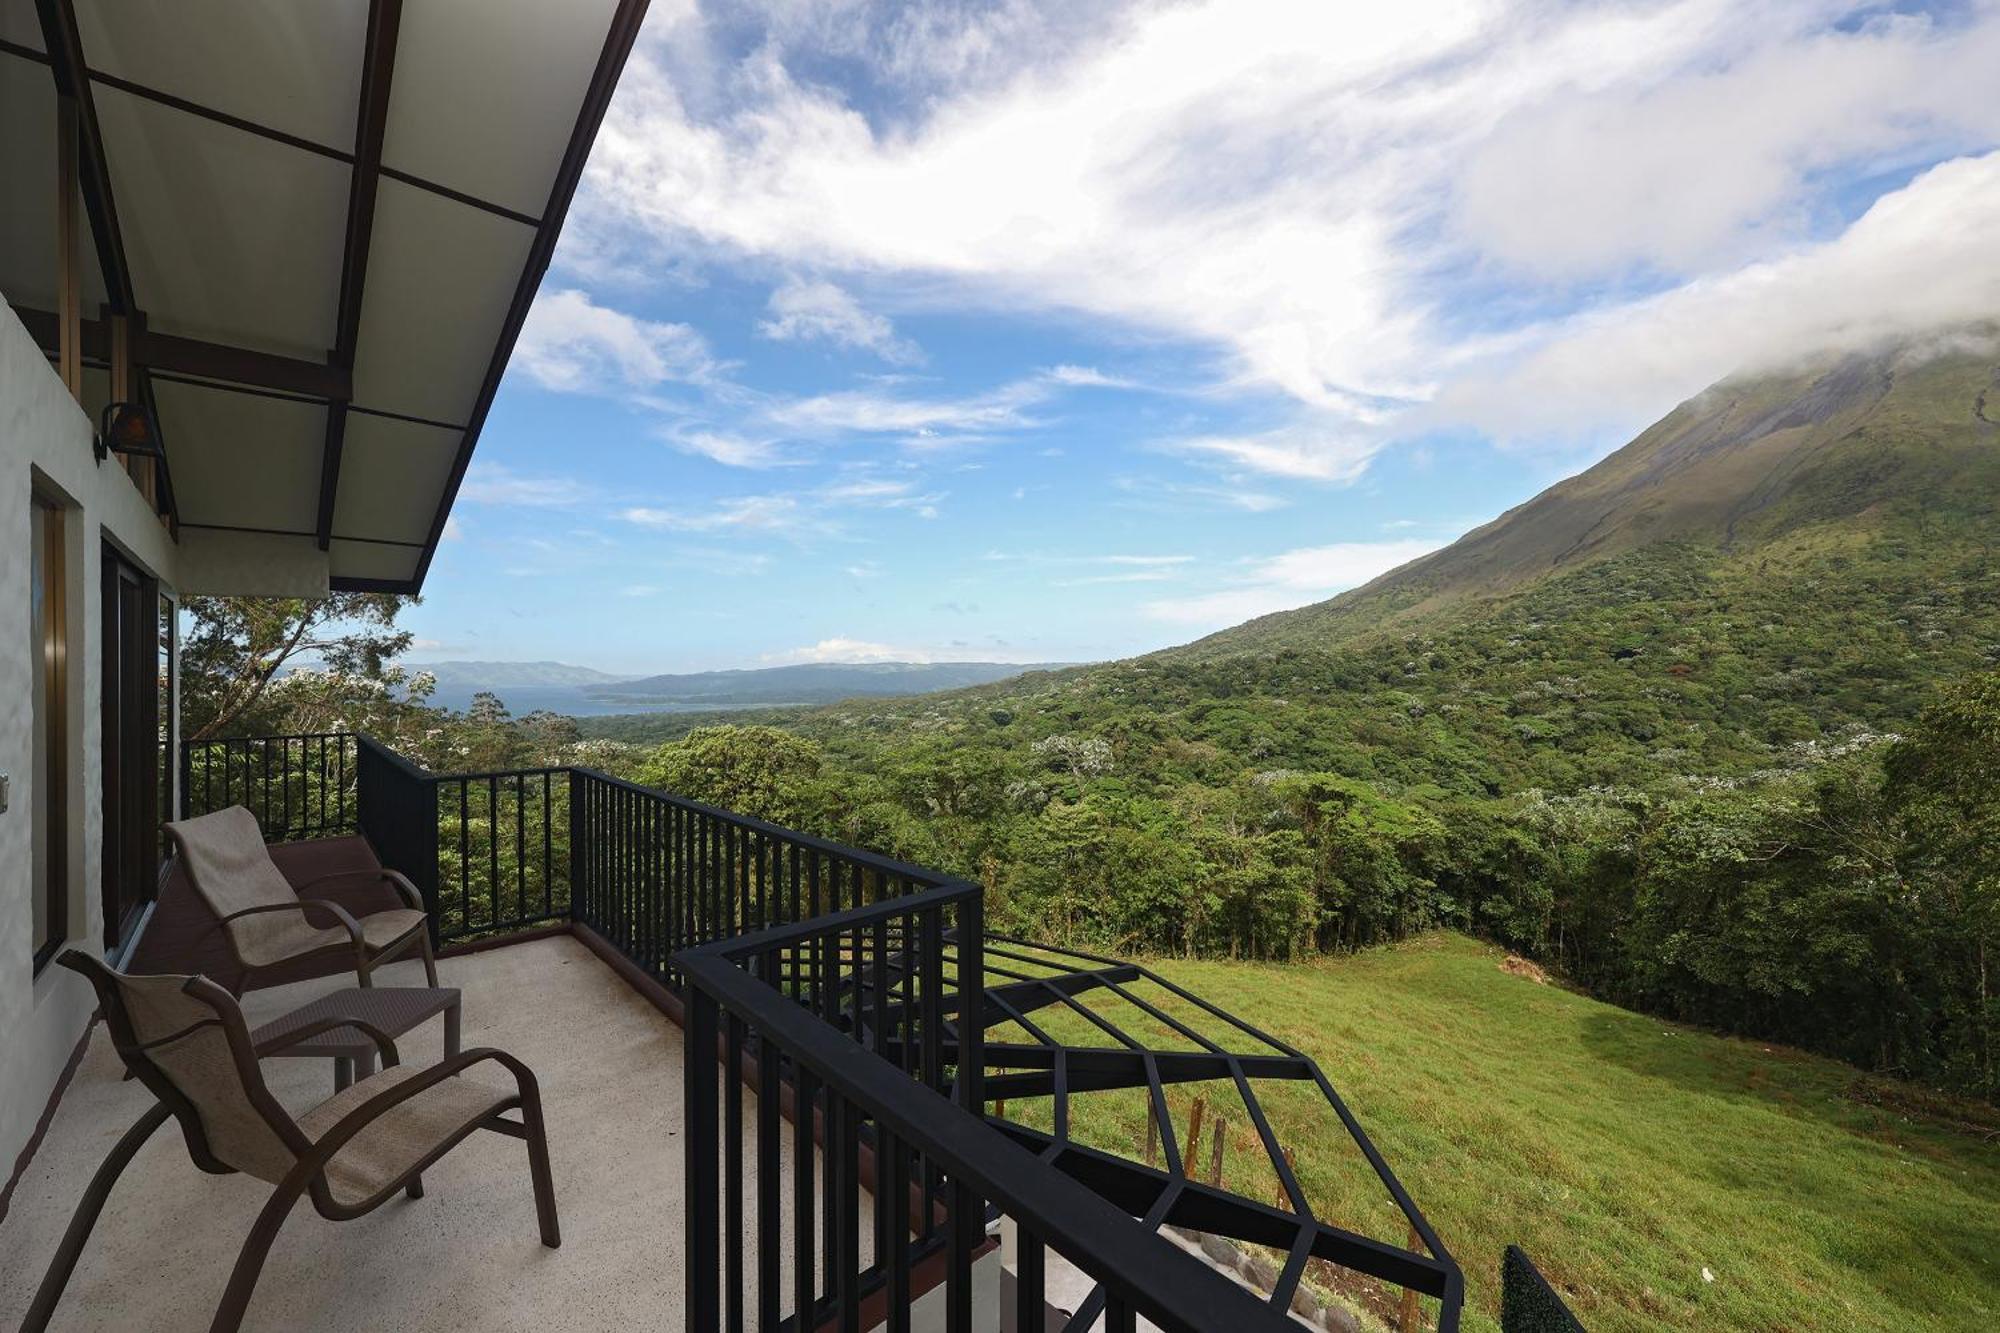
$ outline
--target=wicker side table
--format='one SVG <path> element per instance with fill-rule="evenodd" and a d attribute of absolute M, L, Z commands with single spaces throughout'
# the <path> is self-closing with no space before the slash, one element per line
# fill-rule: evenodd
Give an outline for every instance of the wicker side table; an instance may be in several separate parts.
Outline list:
<path fill-rule="evenodd" d="M 457 988 L 373 987 L 336 990 L 258 1028 L 251 1039 L 259 1046 L 319 1020 L 348 1018 L 363 1022 L 397 1039 L 441 1012 L 444 1016 L 444 1056 L 449 1057 L 460 1051 L 461 994 Z M 336 1091 L 375 1071 L 376 1046 L 370 1037 L 356 1028 L 331 1029 L 274 1052 L 272 1056 L 330 1058 L 334 1061 L 334 1086 Z"/>

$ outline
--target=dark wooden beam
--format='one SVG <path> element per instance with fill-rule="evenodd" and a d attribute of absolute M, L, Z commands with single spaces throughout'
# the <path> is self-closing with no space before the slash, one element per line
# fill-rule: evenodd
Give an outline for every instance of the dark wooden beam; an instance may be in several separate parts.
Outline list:
<path fill-rule="evenodd" d="M 217 380 L 329 402 L 344 402 L 351 397 L 351 372 L 333 365 L 162 333 L 146 328 L 134 331 L 131 350 L 133 364 L 140 369 Z M 44 349 L 55 350 L 59 323 L 54 313 L 15 305 L 15 312 L 31 335 Z M 110 332 L 103 321 L 83 320 L 81 342 L 84 358 L 107 363 L 110 353 Z"/>
<path fill-rule="evenodd" d="M 420 590 L 526 316 L 548 266 L 590 150 L 647 9 L 647 0 L 619 0 L 608 30 L 606 40 L 579 113 L 496 346 L 432 523 L 425 548 L 412 581 L 411 591 Z"/>
<path fill-rule="evenodd" d="M 137 304 L 122 241 L 105 153 L 71 0 L 36 0 L 46 53 L 58 96 L 75 100 L 80 144 L 80 183 L 110 304 L 119 312 L 131 312 Z"/>
<path fill-rule="evenodd" d="M 374 220 L 401 11 L 401 0 L 371 0 L 360 90 L 335 344 L 330 361 L 351 374 L 355 359 Z M 344 443 L 348 405 L 335 401 L 328 408 L 315 536 L 320 550 L 329 549 Z"/>

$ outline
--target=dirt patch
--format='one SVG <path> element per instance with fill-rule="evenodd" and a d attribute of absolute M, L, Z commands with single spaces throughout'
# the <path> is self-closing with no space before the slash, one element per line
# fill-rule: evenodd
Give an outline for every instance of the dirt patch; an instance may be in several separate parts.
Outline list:
<path fill-rule="evenodd" d="M 1864 1075 L 1849 1085 L 1844 1094 L 1851 1100 L 1875 1107 L 1902 1118 L 1988 1142 L 2000 1142 L 2000 1108 L 1907 1084 Z"/>
<path fill-rule="evenodd" d="M 1524 978 L 1542 985 L 1550 985 L 1550 978 L 1544 969 L 1535 963 L 1517 955 L 1509 954 L 1498 964 L 1500 970 L 1511 975 Z"/>

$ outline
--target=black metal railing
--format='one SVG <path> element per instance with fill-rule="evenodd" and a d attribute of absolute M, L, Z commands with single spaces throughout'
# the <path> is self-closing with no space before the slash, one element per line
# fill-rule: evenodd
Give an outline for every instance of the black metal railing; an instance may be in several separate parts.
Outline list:
<path fill-rule="evenodd" d="M 945 1327 L 970 1329 L 976 1264 L 1003 1262 L 989 1234 L 1012 1223 L 1015 1242 L 1015 1310 L 1042 1310 L 1048 1247 L 1103 1285 L 1106 1329 L 1131 1330 L 1139 1314 L 1171 1333 L 1227 1328 L 1245 1333 L 1293 1328 L 1289 1318 L 1063 1172 L 1045 1168 L 986 1122 L 982 1024 L 955 1022 L 959 994 L 984 984 L 983 907 L 978 885 L 954 883 L 696 947 L 674 960 L 686 983 L 685 1104 L 687 1329 L 724 1330 L 862 1326 L 862 1302 L 880 1300 L 889 1330 L 909 1329 L 919 1267 L 941 1256 Z M 789 1172 L 779 1107 L 790 1091 Z M 782 1272 L 778 1256 L 790 1250 L 791 1273 Z"/>
<path fill-rule="evenodd" d="M 569 919 L 571 895 L 571 777 L 567 768 L 544 767 L 431 777 L 436 808 L 438 900 L 435 914 L 441 938 L 450 939 L 514 932 Z"/>
<path fill-rule="evenodd" d="M 1501 1322 L 1504 1333 L 1585 1333 L 1584 1327 L 1522 1249 L 1517 1245 L 1508 1245 L 1502 1263 L 1502 1301 Z"/>
<path fill-rule="evenodd" d="M 356 832 L 358 775 L 356 735 L 350 733 L 311 733 L 275 736 L 188 741 L 181 748 L 179 817 L 190 818 L 238 804 L 256 814 L 267 841 L 283 842 Z"/>
<path fill-rule="evenodd" d="M 682 983 L 672 957 L 681 950 L 782 924 L 799 922 L 951 882 L 939 874 L 587 769 L 571 769 L 569 804 L 573 919 L 590 927 L 646 972 L 672 987 Z"/>

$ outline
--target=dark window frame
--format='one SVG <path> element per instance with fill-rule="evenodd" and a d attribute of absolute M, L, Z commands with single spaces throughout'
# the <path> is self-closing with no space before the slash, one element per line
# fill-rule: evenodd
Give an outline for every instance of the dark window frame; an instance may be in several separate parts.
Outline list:
<path fill-rule="evenodd" d="M 34 699 L 31 724 L 43 746 L 42 762 L 34 776 L 36 799 L 30 812 L 44 847 L 40 879 L 32 891 L 43 896 L 48 937 L 33 951 L 33 975 L 38 976 L 68 942 L 70 930 L 68 783 L 69 768 L 68 683 L 69 659 L 68 610 L 70 588 L 67 532 L 73 511 L 58 499 L 31 491 L 31 649 L 40 658 L 41 682 Z"/>

